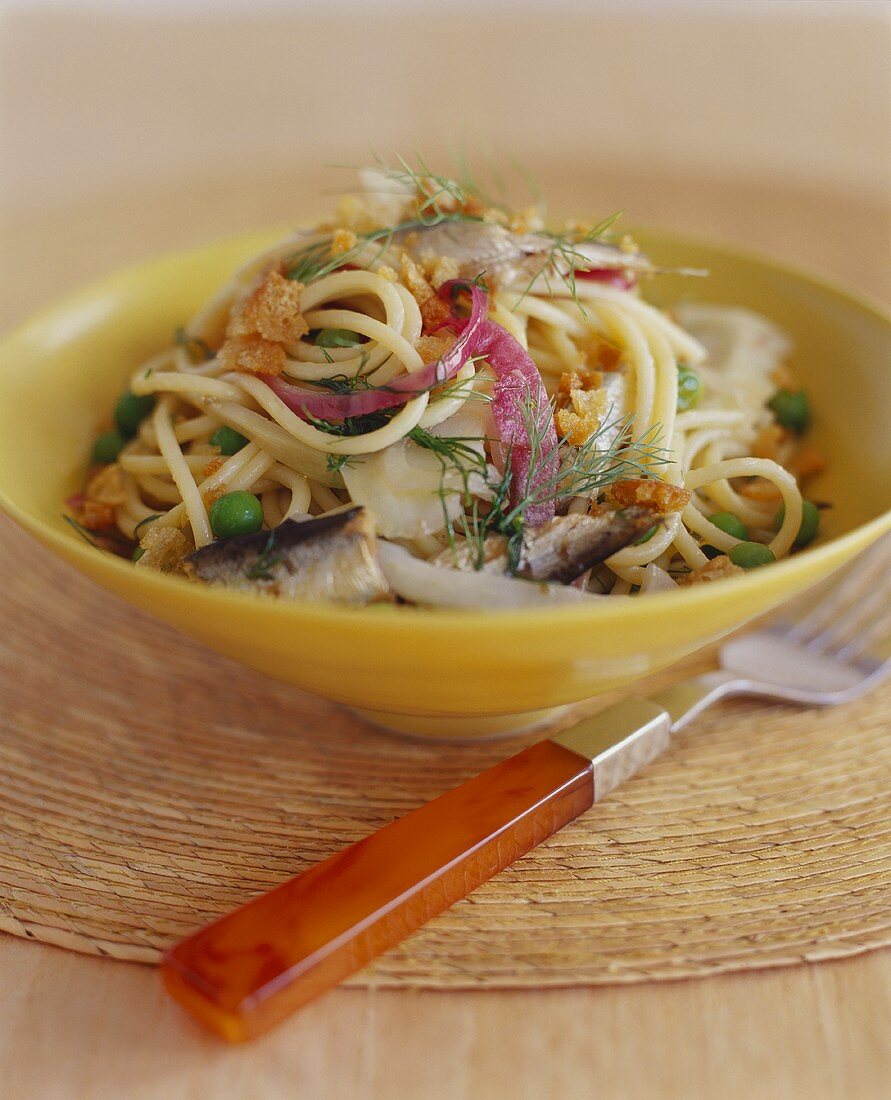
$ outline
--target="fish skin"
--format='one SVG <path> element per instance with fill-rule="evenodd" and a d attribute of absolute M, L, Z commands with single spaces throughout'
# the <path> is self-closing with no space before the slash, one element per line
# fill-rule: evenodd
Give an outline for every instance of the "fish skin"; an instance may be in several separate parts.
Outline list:
<path fill-rule="evenodd" d="M 570 583 L 592 568 L 637 539 L 653 526 L 657 519 L 652 510 L 635 506 L 613 511 L 606 511 L 596 516 L 573 514 L 557 517 L 545 524 L 532 530 L 525 539 L 518 575 L 532 580 Z"/>
<path fill-rule="evenodd" d="M 637 539 L 659 520 L 652 510 L 634 506 L 619 510 L 606 511 L 597 516 L 574 514 L 558 516 L 539 527 L 528 530 L 525 535 L 517 576 L 534 581 L 554 581 L 568 585 L 590 569 Z M 508 572 L 507 541 L 503 536 L 491 535 L 485 540 L 483 572 L 503 574 Z M 474 568 L 470 552 L 463 546 L 456 551 L 446 550 L 433 559 L 433 564 L 441 567 L 468 571 Z"/>
<path fill-rule="evenodd" d="M 371 516 L 364 508 L 356 507 L 336 514 L 301 521 L 287 520 L 272 531 L 216 541 L 196 551 L 187 560 L 189 571 L 201 581 L 238 590 L 264 593 L 286 599 L 364 604 L 374 600 L 391 598 L 390 588 L 378 565 L 375 534 Z"/>
<path fill-rule="evenodd" d="M 554 238 L 535 233 L 517 234 L 500 225 L 481 222 L 456 220 L 443 222 L 433 226 L 395 232 L 393 237 L 394 244 L 405 249 L 413 259 L 420 260 L 427 254 L 454 260 L 459 265 L 459 278 L 471 280 L 485 273 L 492 275 L 504 286 L 528 282 L 550 266 L 558 275 L 566 276 L 572 267 L 580 270 L 603 269 L 653 271 L 653 265 L 643 254 L 626 252 L 617 247 L 593 241 L 571 246 L 572 264 L 555 246 Z"/>

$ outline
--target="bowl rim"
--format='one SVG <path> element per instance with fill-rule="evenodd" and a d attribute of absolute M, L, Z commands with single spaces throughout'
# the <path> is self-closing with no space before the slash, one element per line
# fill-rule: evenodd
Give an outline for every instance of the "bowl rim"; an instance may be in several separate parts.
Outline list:
<path fill-rule="evenodd" d="M 618 619 L 647 619 L 653 609 L 675 607 L 693 612 L 733 596 L 740 598 L 782 578 L 790 582 L 810 572 L 812 563 L 851 555 L 891 529 L 891 508 L 827 542 L 807 549 L 768 567 L 725 579 L 719 584 L 696 585 L 648 595 L 645 600 L 597 599 L 575 605 L 564 604 L 512 609 L 432 608 L 387 604 L 360 606 L 266 599 L 263 606 L 285 621 L 329 622 L 361 627 L 376 632 L 414 631 L 418 616 L 426 629 L 447 634 L 466 631 L 468 616 L 475 616 L 474 629 L 499 632 L 507 627 L 532 628 L 553 620 L 568 626 L 608 625 Z M 61 314 L 75 312 L 99 295 L 120 292 L 131 279 L 141 278 L 150 271 L 227 248 L 238 249 L 275 241 L 276 235 L 294 230 L 278 228 L 244 232 L 185 249 L 169 250 L 118 269 L 48 304 L 0 337 L 0 370 L 17 343 L 39 335 L 41 327 Z M 693 248 L 704 248 L 770 269 L 843 299 L 847 305 L 864 311 L 891 330 L 891 309 L 869 295 L 840 285 L 830 279 L 733 244 L 647 227 L 637 234 Z M 122 581 L 133 582 L 135 569 L 130 562 L 96 548 L 36 517 L 13 501 L 0 484 L 0 508 L 18 524 L 62 557 L 81 561 L 84 572 L 91 576 L 103 570 L 119 571 Z M 210 608 L 257 608 L 257 594 L 194 584 L 186 579 L 140 569 L 137 580 L 149 591 L 187 593 Z"/>

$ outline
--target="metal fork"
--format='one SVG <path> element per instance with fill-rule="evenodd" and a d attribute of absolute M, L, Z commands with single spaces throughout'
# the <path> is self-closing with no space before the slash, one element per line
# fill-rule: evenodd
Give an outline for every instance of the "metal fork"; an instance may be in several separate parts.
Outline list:
<path fill-rule="evenodd" d="M 403 938 L 581 814 L 668 746 L 671 734 L 718 699 L 733 694 L 747 694 L 801 704 L 838 704 L 868 690 L 891 670 L 880 647 L 890 639 L 891 542 L 889 538 L 808 610 L 789 612 L 784 620 L 726 643 L 720 651 L 720 668 L 648 698 L 631 698 L 525 750 L 401 818 L 184 940 L 166 955 L 161 968 L 168 991 L 204 1023 L 232 1042 L 254 1037 Z"/>
<path fill-rule="evenodd" d="M 871 689 L 891 672 L 891 655 L 887 652 L 891 638 L 891 537 L 886 537 L 862 555 L 840 580 L 837 575 L 819 586 L 816 591 L 790 604 L 774 623 L 731 639 L 718 651 L 719 668 L 677 684 L 646 699 L 631 697 L 553 738 L 556 742 L 581 753 L 595 731 L 604 741 L 600 752 L 593 754 L 596 801 L 668 747 L 670 736 L 714 703 L 731 695 L 747 695 L 802 705 L 825 706 L 843 703 Z"/>

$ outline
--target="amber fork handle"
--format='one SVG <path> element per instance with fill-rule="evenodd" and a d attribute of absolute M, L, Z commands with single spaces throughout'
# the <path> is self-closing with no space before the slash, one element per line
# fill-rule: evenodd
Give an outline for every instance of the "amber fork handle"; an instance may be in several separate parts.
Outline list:
<path fill-rule="evenodd" d="M 406 937 L 589 808 L 596 799 L 668 744 L 670 721 L 664 709 L 637 698 L 574 727 L 565 744 L 545 739 L 451 790 L 202 929 L 172 948 L 163 959 L 162 973 L 168 991 L 197 1018 L 230 1042 L 257 1036 Z"/>

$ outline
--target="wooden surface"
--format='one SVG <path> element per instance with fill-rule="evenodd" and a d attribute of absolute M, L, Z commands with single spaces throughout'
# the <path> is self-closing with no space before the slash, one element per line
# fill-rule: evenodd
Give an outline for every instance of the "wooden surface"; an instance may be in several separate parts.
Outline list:
<path fill-rule="evenodd" d="M 405 1100 L 500 1100 L 504 1098 L 698 1098 L 836 1098 L 846 1100 L 886 1096 L 890 1073 L 891 953 L 882 951 L 843 961 L 679 982 L 568 991 L 443 993 L 357 989 L 335 990 L 254 1048 L 223 1049 L 193 1026 L 163 997 L 155 971 L 138 965 L 97 960 L 3 935 L 0 939 L 0 1095 L 83 1100 L 287 1097 Z M 77 202 L 27 215 L 6 209 L 4 226 L 2 324 L 9 325 L 71 286 L 154 252 L 281 220 L 294 206 L 281 175 L 211 180 Z M 609 172 L 564 186 L 564 208 L 583 192 L 596 211 L 622 204 L 634 219 L 733 240 L 812 267 L 887 299 L 888 205 L 802 187 L 779 188 L 763 182 L 649 175 L 613 167 Z M 35 691 L 52 691 L 35 670 Z"/>
<path fill-rule="evenodd" d="M 653 1100 L 737 1100 L 883 1100 L 888 1096 L 888 1021 L 891 1017 L 891 953 L 785 970 L 649 986 L 529 993 L 417 993 L 340 990 L 325 995 L 282 1029 L 249 1047 L 225 1048 L 190 1022 L 162 993 L 155 971 L 134 964 L 108 963 L 6 937 L 0 944 L 3 1002 L 0 1012 L 0 1092 L 11 1100 L 405 1100 Z"/>

